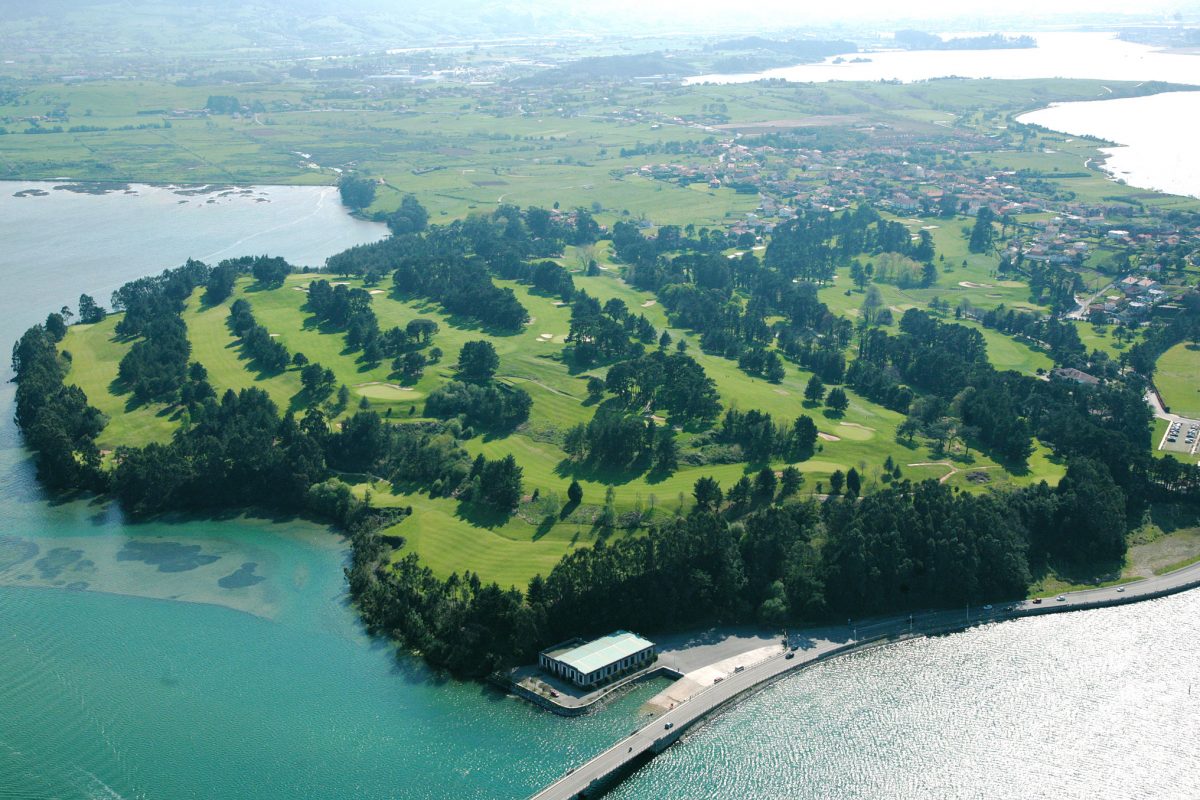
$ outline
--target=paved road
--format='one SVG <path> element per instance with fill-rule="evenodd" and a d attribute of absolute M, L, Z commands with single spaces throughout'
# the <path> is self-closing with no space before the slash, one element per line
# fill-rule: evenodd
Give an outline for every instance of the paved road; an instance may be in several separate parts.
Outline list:
<path fill-rule="evenodd" d="M 1084 299 L 1080 301 L 1076 296 L 1077 307 L 1066 315 L 1066 319 L 1081 320 L 1086 317 L 1088 307 L 1098 299 L 1102 295 L 1111 289 L 1117 283 L 1114 281 L 1108 283 L 1100 289 Z"/>
<path fill-rule="evenodd" d="M 533 800 L 565 800 L 582 796 L 589 787 L 629 768 L 640 758 L 660 752 L 681 736 L 684 730 L 741 694 L 772 681 L 785 673 L 867 643 L 958 628 L 983 622 L 1135 602 L 1200 586 L 1200 563 L 1164 575 L 1123 585 L 1065 593 L 1062 600 L 1048 598 L 1039 603 L 1029 600 L 1000 603 L 987 607 L 931 612 L 879 620 L 867 620 L 838 629 L 822 629 L 821 633 L 830 632 L 829 638 L 806 637 L 802 631 L 790 637 L 790 641 L 799 648 L 789 660 L 782 645 L 778 653 L 706 689 L 633 733 L 617 744 L 576 768 L 533 796 Z"/>

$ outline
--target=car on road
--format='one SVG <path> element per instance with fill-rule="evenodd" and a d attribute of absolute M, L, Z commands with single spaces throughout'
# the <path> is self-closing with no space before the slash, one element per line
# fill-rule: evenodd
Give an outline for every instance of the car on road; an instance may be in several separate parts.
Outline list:
<path fill-rule="evenodd" d="M 666 730 L 670 730 L 674 727 L 674 723 L 673 722 L 669 722 L 664 725 L 664 729 Z"/>
<path fill-rule="evenodd" d="M 1062 602 L 1066 600 L 1066 599 L 1064 595 L 1060 595 L 1056 597 L 1056 601 Z"/>
<path fill-rule="evenodd" d="M 785 656 L 785 659 L 789 660 L 794 658 L 796 654 L 792 651 L 788 651 Z"/>
<path fill-rule="evenodd" d="M 1032 599 L 1032 603 L 1035 604 L 1041 604 L 1042 602 L 1042 598 L 1038 597 Z"/>
<path fill-rule="evenodd" d="M 1125 591 L 1125 587 L 1121 586 L 1119 586 L 1115 588 L 1118 593 L 1122 593 Z"/>

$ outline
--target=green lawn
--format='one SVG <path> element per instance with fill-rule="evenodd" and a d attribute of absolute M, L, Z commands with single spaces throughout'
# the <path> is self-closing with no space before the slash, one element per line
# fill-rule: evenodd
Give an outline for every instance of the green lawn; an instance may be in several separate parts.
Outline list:
<path fill-rule="evenodd" d="M 1172 413 L 1200 419 L 1200 348 L 1192 343 L 1181 343 L 1171 348 L 1159 358 L 1156 367 L 1154 382 Z"/>
<path fill-rule="evenodd" d="M 114 315 L 95 325 L 75 325 L 70 327 L 61 349 L 71 355 L 71 364 L 66 381 L 80 387 L 86 394 L 90 403 L 106 415 L 108 423 L 96 441 L 101 450 L 112 450 L 119 445 L 139 446 L 169 439 L 176 426 L 171 409 L 155 404 L 146 405 L 133 403 L 131 394 L 117 381 L 119 362 L 133 343 L 118 340 L 113 330 L 121 317 Z"/>
<path fill-rule="evenodd" d="M 385 484 L 355 486 L 379 505 L 413 506 L 414 514 L 396 530 L 438 575 L 470 569 L 489 579 L 523 586 L 534 574 L 547 571 L 570 548 L 593 543 L 599 533 L 592 522 L 611 486 L 618 515 L 641 511 L 642 523 L 690 509 L 692 488 L 698 477 L 713 476 L 725 489 L 764 466 L 740 464 L 685 466 L 669 477 L 652 479 L 646 474 L 597 472 L 570 462 L 559 445 L 567 428 L 590 419 L 596 408 L 586 401 L 585 377 L 605 374 L 602 367 L 574 375 L 561 358 L 571 313 L 557 298 L 532 293 L 527 286 L 503 280 L 529 311 L 532 321 L 518 334 L 499 335 L 444 313 L 436 304 L 393 296 L 387 283 L 373 290 L 373 306 L 384 328 L 422 317 L 435 320 L 441 328 L 431 342 L 446 353 L 442 363 L 431 366 L 414 386 L 399 387 L 387 363 L 368 368 L 345 350 L 344 333 L 323 328 L 304 308 L 307 284 L 320 275 L 290 275 L 282 288 L 264 292 L 249 277 L 238 280 L 233 297 L 216 307 L 205 307 L 197 290 L 184 311 L 194 358 L 204 364 L 217 392 L 254 386 L 266 390 L 281 408 L 302 411 L 306 404 L 296 369 L 266 374 L 245 356 L 226 324 L 230 304 L 239 297 L 249 301 L 257 321 L 289 349 L 332 369 L 352 397 L 345 414 L 356 412 L 363 397 L 378 411 L 407 419 L 412 408 L 419 419 L 425 396 L 451 378 L 458 350 L 470 339 L 489 338 L 500 356 L 499 378 L 527 389 L 534 401 L 530 422 L 515 433 L 498 438 L 476 436 L 464 442 L 468 452 L 495 458 L 512 452 L 523 467 L 526 492 L 565 499 L 567 485 L 576 478 L 584 488 L 584 504 L 566 520 L 536 515 L 527 504 L 516 516 L 488 521 L 464 512 L 453 499 L 431 499 L 424 493 L 394 494 Z M 881 487 L 882 462 L 890 456 L 910 479 L 943 479 L 970 492 L 1046 479 L 1055 483 L 1062 472 L 1040 445 L 1025 475 L 1013 476 L 977 451 L 936 457 L 924 444 L 896 442 L 896 427 L 904 417 L 849 392 L 851 404 L 843 417 L 831 417 L 823 409 L 806 407 L 801 396 L 811 374 L 789 363 L 779 385 L 746 375 L 732 361 L 704 353 L 689 332 L 669 327 L 663 308 L 648 294 L 629 287 L 612 267 L 596 276 L 576 275 L 576 286 L 603 300 L 619 298 L 661 330 L 690 343 L 689 351 L 715 382 L 725 408 L 760 409 L 787 423 L 802 413 L 812 415 L 822 435 L 813 458 L 795 465 L 806 475 L 801 497 L 815 492 L 837 470 L 859 469 L 867 491 Z M 98 326 L 73 326 L 64 345 L 77 358 L 70 376 L 112 420 L 100 440 L 104 448 L 164 439 L 175 429 L 170 408 L 125 409 L 129 398 L 114 381 L 120 359 L 130 344 L 113 340 L 114 317 Z M 1044 356 L 1004 336 L 985 330 L 993 357 L 1003 367 L 1033 371 Z M 689 429 L 678 436 L 685 452 L 697 432 Z M 611 267 L 606 246 L 594 253 L 603 265 Z M 580 260 L 570 250 L 562 260 L 570 269 Z"/>

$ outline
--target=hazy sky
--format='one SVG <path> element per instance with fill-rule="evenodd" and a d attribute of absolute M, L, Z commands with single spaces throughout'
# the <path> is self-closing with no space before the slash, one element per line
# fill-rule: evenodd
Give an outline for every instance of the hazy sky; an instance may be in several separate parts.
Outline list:
<path fill-rule="evenodd" d="M 1200 3 L 1195 0 L 1148 0 L 1134 3 L 1129 0 L 1005 0 L 1001 3 L 971 0 L 846 0 L 839 2 L 815 2 L 811 0 L 666 0 L 609 0 L 604 7 L 630 12 L 636 9 L 657 19 L 672 16 L 682 19 L 688 16 L 731 21 L 772 19 L 781 24 L 801 24 L 805 21 L 866 20 L 892 20 L 902 18 L 950 19 L 963 20 L 1023 16 L 1031 17 L 1110 14 L 1161 15 L 1165 18 L 1176 11 L 1181 11 L 1193 22 L 1200 14 Z"/>

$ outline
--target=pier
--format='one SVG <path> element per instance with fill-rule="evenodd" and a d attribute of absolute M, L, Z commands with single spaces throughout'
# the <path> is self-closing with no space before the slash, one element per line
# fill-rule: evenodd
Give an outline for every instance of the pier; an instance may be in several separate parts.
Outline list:
<path fill-rule="evenodd" d="M 1064 599 L 1023 600 L 980 607 L 908 615 L 848 628 L 845 641 L 813 641 L 810 646 L 792 651 L 781 644 L 777 652 L 698 692 L 601 753 L 573 769 L 535 795 L 530 800 L 567 800 L 600 796 L 722 708 L 788 674 L 840 655 L 904 639 L 955 632 L 984 623 L 1048 614 L 1102 608 L 1155 599 L 1200 586 L 1200 562 L 1163 575 L 1118 586 L 1084 590 L 1063 594 Z M 859 630 L 870 633 L 860 638 L 856 635 Z"/>

